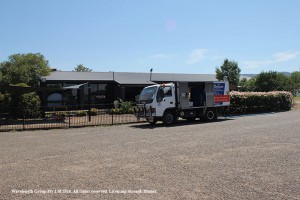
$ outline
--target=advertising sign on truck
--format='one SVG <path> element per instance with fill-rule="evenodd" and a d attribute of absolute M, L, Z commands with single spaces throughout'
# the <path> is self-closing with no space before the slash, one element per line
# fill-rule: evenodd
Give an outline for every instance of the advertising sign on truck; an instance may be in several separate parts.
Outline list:
<path fill-rule="evenodd" d="M 225 82 L 214 82 L 214 104 L 217 105 L 228 105 L 229 107 L 230 101 L 229 88 L 225 88 L 228 87 L 228 84 L 226 85 Z"/>

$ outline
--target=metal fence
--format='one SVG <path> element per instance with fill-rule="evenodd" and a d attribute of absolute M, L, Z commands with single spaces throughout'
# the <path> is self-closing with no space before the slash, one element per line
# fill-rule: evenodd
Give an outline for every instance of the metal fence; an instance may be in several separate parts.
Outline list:
<path fill-rule="evenodd" d="M 122 113 L 122 110 L 114 110 L 116 112 L 113 112 L 113 104 L 96 104 L 98 105 L 64 106 L 40 107 L 24 108 L 8 108 L 0 111 L 0 131 L 27 130 L 40 129 L 63 128 L 81 127 L 88 126 L 92 126 L 111 125 L 118 124 L 139 122 L 133 113 Z"/>

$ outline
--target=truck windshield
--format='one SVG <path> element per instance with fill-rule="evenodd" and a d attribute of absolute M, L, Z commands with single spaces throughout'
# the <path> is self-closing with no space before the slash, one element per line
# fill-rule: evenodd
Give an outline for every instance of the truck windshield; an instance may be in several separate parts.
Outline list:
<path fill-rule="evenodd" d="M 143 89 L 140 95 L 140 102 L 142 101 L 146 103 L 152 103 L 156 92 L 158 87 L 156 86 L 152 86 L 154 87 L 148 87 Z"/>

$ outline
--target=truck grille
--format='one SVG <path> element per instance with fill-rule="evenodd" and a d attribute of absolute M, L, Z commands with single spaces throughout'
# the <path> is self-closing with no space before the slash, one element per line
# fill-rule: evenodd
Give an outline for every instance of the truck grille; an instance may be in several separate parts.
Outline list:
<path fill-rule="evenodd" d="M 151 109 L 145 109 L 147 108 L 143 105 L 139 105 L 141 106 L 137 106 L 133 109 L 135 109 L 135 113 L 137 117 L 150 117 L 151 115 Z"/>

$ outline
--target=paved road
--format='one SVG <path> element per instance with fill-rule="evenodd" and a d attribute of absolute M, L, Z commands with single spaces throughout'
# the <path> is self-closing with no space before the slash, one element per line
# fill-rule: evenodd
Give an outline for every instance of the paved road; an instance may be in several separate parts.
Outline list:
<path fill-rule="evenodd" d="M 300 108 L 287 112 L 235 117 L 213 123 L 189 123 L 182 122 L 172 127 L 164 127 L 159 124 L 154 127 L 144 124 L 135 124 L 106 127 L 101 127 L 39 131 L 0 133 L 0 187 L 1 199 L 148 199 L 300 199 Z"/>

